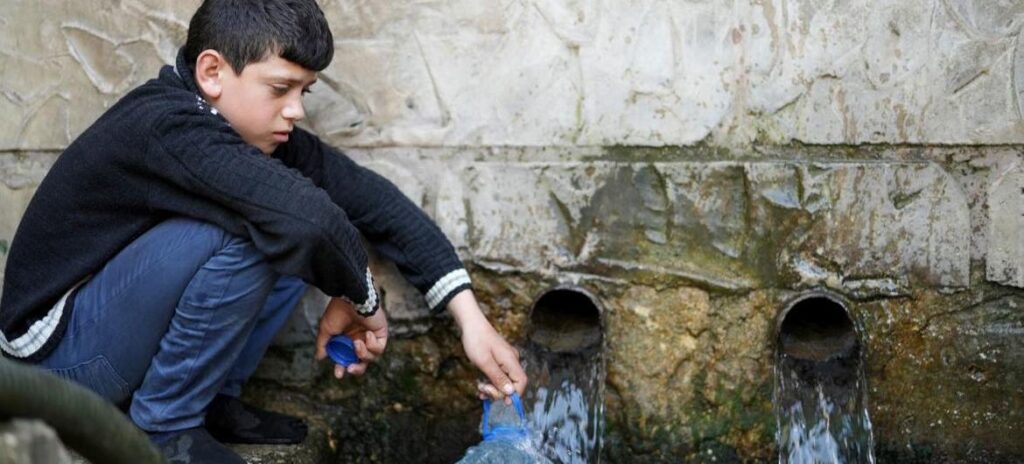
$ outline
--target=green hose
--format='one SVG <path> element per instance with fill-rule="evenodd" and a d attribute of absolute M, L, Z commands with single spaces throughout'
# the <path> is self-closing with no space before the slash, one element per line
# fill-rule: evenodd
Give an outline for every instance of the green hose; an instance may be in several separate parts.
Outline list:
<path fill-rule="evenodd" d="M 66 381 L 38 368 L 5 359 L 0 355 L 0 418 L 31 418 L 40 419 L 55 429 L 63 443 L 91 462 L 96 464 L 117 463 L 135 464 L 164 463 L 164 458 L 143 432 L 136 427 L 115 406 L 86 388 Z"/>

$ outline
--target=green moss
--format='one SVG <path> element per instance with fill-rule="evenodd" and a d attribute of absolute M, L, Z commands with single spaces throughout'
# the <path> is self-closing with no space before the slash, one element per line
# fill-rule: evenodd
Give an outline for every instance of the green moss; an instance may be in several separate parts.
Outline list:
<path fill-rule="evenodd" d="M 606 434 L 609 444 L 629 444 L 629 450 L 607 449 L 605 455 L 614 462 L 678 462 L 685 456 L 684 462 L 704 462 L 714 456 L 720 462 L 729 462 L 768 459 L 774 448 L 775 420 L 770 401 L 771 395 L 771 382 L 741 387 L 745 389 L 755 389 L 753 393 L 735 389 L 717 388 L 710 399 L 706 398 L 707 371 L 694 372 L 692 401 L 684 407 L 678 417 L 646 417 L 640 422 L 631 422 L 629 411 L 617 413 L 610 411 L 607 417 Z M 744 396 L 755 399 L 745 401 Z"/>

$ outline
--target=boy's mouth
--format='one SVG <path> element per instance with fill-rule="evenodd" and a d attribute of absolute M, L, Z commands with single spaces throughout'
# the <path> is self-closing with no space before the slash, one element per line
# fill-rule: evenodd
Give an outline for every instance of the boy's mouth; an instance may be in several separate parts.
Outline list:
<path fill-rule="evenodd" d="M 273 135 L 276 142 L 283 143 L 287 142 L 289 138 L 290 132 L 291 131 L 280 131 L 278 132 L 274 132 Z"/>

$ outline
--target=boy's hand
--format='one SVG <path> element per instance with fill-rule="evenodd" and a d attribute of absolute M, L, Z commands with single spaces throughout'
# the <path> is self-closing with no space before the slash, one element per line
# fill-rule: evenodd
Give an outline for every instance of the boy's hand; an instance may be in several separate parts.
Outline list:
<path fill-rule="evenodd" d="M 489 396 L 496 400 L 504 399 L 507 404 L 511 404 L 510 394 L 514 393 L 523 394 L 528 381 L 527 377 L 520 364 L 518 351 L 507 342 L 490 324 L 480 310 L 471 291 L 465 290 L 454 297 L 447 307 L 461 328 L 463 346 L 468 358 L 485 374 L 489 382 L 480 384 L 478 388 L 482 399 Z"/>
<path fill-rule="evenodd" d="M 353 340 L 356 354 L 359 358 L 359 363 L 349 365 L 347 369 L 335 364 L 334 374 L 336 378 L 340 379 L 347 373 L 361 376 L 367 368 L 367 363 L 374 360 L 384 352 L 386 346 L 388 334 L 388 325 L 384 309 L 380 307 L 374 315 L 365 317 L 357 313 L 351 303 L 339 298 L 331 298 L 319 322 L 319 327 L 316 345 L 316 359 L 321 360 L 327 357 L 326 350 L 326 344 L 333 335 L 345 334 Z"/>

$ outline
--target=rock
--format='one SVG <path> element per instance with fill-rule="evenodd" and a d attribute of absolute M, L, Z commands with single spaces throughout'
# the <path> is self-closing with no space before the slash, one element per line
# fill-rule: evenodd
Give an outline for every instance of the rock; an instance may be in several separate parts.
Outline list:
<path fill-rule="evenodd" d="M 989 189 L 988 206 L 989 244 L 986 257 L 986 276 L 989 281 L 1024 289 L 1024 165 L 1018 163 L 996 174 Z"/>
<path fill-rule="evenodd" d="M 327 433 L 321 429 L 313 428 L 304 443 L 292 445 L 232 445 L 232 448 L 250 464 L 317 464 L 330 461 L 332 454 L 326 445 Z"/>
<path fill-rule="evenodd" d="M 696 289 L 679 289 L 661 292 L 646 287 L 635 287 L 608 304 L 606 344 L 607 348 L 607 380 L 609 387 L 620 395 L 625 403 L 616 413 L 640 435 L 633 439 L 640 441 L 654 437 L 658 425 L 678 424 L 685 428 L 692 423 L 691 407 L 699 390 L 693 379 L 705 364 L 711 341 L 706 335 L 709 328 L 711 310 L 707 293 Z M 684 440 L 690 434 L 683 433 Z"/>
<path fill-rule="evenodd" d="M 870 413 L 880 456 L 904 462 L 921 459 L 931 462 L 1017 462 L 1024 453 L 1024 445 L 1017 438 L 1024 422 L 1024 398 L 1021 387 L 1021 374 L 1024 370 L 1024 352 L 1018 343 L 1024 331 L 1024 298 L 1019 294 L 1007 294 L 1004 288 L 993 285 L 975 289 L 973 294 L 943 295 L 933 291 L 915 293 L 912 298 L 883 299 L 853 306 L 852 316 L 862 321 L 867 347 L 865 362 L 869 391 Z"/>
<path fill-rule="evenodd" d="M 70 455 L 61 442 L 52 428 L 42 421 L 26 419 L 14 419 L 8 422 L 0 423 L 0 463 L 9 464 L 69 464 L 73 462 Z"/>
<path fill-rule="evenodd" d="M 337 439 L 331 428 L 332 420 L 341 412 L 338 408 L 314 403 L 304 395 L 281 390 L 262 388 L 250 388 L 245 392 L 245 396 L 263 408 L 303 418 L 309 427 L 309 432 L 303 443 L 292 445 L 232 445 L 233 449 L 241 455 L 251 464 L 315 464 L 332 461 L 337 446 Z"/>
<path fill-rule="evenodd" d="M 2 277 L 2 270 L 5 266 L 9 248 L 22 216 L 36 190 L 35 186 L 27 188 L 12 189 L 1 183 L 0 184 L 0 205 L 4 205 L 0 210 L 0 277 Z"/>
<path fill-rule="evenodd" d="M 826 209 L 811 217 L 805 233 L 798 228 L 788 247 L 799 249 L 802 256 L 837 271 L 842 278 L 851 280 L 888 278 L 894 281 L 906 279 L 913 285 L 964 287 L 968 285 L 970 216 L 966 199 L 958 184 L 938 166 L 909 164 L 808 166 L 804 176 L 803 192 L 807 198 L 828 199 Z M 892 290 L 883 290 L 881 294 L 891 294 Z"/>
<path fill-rule="evenodd" d="M 968 283 L 970 211 L 960 186 L 937 165 L 917 163 L 677 162 L 656 163 L 589 164 L 577 163 L 483 164 L 468 168 L 467 220 L 471 251 L 478 263 L 498 269 L 542 270 L 581 269 L 633 278 L 666 274 L 709 288 L 733 291 L 764 285 L 784 285 L 797 282 L 846 288 L 863 296 L 900 294 L 909 286 L 965 287 Z"/>

